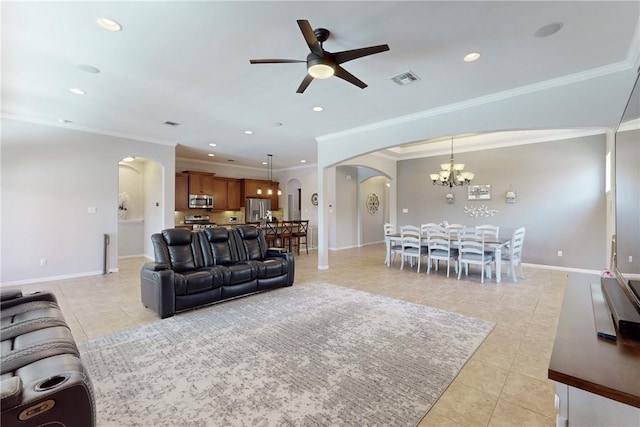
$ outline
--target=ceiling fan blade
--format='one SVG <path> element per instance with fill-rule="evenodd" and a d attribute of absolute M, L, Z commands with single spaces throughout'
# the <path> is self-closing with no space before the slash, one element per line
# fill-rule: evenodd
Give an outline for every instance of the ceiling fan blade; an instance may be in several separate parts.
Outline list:
<path fill-rule="evenodd" d="M 252 64 L 256 64 L 275 63 L 294 63 L 307 62 L 304 60 L 282 59 L 254 59 L 250 60 L 251 65 Z"/>
<path fill-rule="evenodd" d="M 338 64 L 335 69 L 335 76 L 338 77 L 363 89 L 367 87 L 367 84 L 366 84 L 350 73 L 340 66 Z"/>
<path fill-rule="evenodd" d="M 307 20 L 297 20 L 297 22 L 310 50 L 314 53 L 321 56 L 323 55 L 323 51 L 321 46 L 310 24 Z"/>
<path fill-rule="evenodd" d="M 303 93 L 309 85 L 314 78 L 311 75 L 307 74 L 303 80 L 297 90 L 296 93 Z"/>
<path fill-rule="evenodd" d="M 334 53 L 332 55 L 336 63 L 339 64 L 355 59 L 370 55 L 388 51 L 390 50 L 388 45 L 387 44 L 383 45 L 380 45 L 350 50 Z"/>

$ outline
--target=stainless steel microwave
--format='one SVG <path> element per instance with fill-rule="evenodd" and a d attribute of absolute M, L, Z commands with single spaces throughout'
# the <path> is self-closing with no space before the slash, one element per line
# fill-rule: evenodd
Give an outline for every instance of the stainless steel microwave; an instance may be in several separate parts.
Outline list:
<path fill-rule="evenodd" d="M 213 196 L 209 195 L 195 194 L 189 194 L 189 208 L 204 209 L 209 209 L 213 208 Z"/>

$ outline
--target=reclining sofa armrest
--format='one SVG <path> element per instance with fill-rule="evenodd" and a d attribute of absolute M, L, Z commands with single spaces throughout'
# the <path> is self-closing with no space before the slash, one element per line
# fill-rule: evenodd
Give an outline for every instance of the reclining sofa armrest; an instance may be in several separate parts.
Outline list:
<path fill-rule="evenodd" d="M 283 247 L 269 247 L 267 253 L 267 257 L 270 257 L 277 256 L 277 254 L 280 254 L 287 253 L 287 249 Z"/>
<path fill-rule="evenodd" d="M 281 251 L 279 250 L 271 250 L 275 248 L 269 248 L 267 252 L 267 258 L 284 258 L 287 262 L 288 271 L 287 278 L 287 286 L 291 286 L 294 282 L 295 266 L 295 258 L 293 254 L 285 249 Z"/>
<path fill-rule="evenodd" d="M 17 406 L 21 402 L 22 398 L 23 385 L 21 380 L 19 376 L 13 376 L 0 381 L 0 388 L 1 404 L 2 408 L 11 408 Z"/>
<path fill-rule="evenodd" d="M 143 269 L 153 271 L 158 271 L 171 269 L 169 265 L 165 263 L 148 262 L 143 265 Z"/>
<path fill-rule="evenodd" d="M 5 299 L 4 292 L 4 290 L 1 296 L 3 298 L 0 302 L 0 309 L 5 310 L 11 307 L 24 304 L 29 302 L 38 301 L 47 301 L 57 303 L 57 299 L 53 293 L 49 291 L 38 291 L 33 293 L 27 294 L 23 294 L 19 291 L 21 295 L 16 295 L 16 291 L 9 291 L 9 298 Z"/>
<path fill-rule="evenodd" d="M 18 298 L 22 296 L 22 291 L 19 289 L 8 289 L 4 290 L 0 290 L 0 300 L 4 301 L 13 299 Z"/>
<path fill-rule="evenodd" d="M 144 306 L 153 310 L 162 318 L 172 317 L 175 312 L 175 298 L 174 271 L 170 269 L 155 269 L 151 266 L 147 269 L 147 264 L 155 264 L 157 263 L 148 263 L 142 268 L 140 273 L 141 285 L 141 300 Z M 160 266 L 167 264 L 156 264 Z"/>

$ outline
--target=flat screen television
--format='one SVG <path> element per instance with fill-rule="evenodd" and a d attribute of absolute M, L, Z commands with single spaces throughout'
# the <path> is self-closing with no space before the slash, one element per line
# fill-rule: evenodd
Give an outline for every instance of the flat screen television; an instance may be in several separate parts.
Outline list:
<path fill-rule="evenodd" d="M 615 133 L 615 173 L 614 177 L 615 195 L 616 233 L 612 241 L 612 251 L 611 264 L 612 270 L 620 285 L 638 309 L 640 305 L 640 159 L 640 75 L 636 81 L 618 127 Z"/>

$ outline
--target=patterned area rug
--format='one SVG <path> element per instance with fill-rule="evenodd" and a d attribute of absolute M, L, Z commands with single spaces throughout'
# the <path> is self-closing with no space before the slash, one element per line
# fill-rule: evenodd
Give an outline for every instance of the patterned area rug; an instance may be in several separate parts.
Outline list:
<path fill-rule="evenodd" d="M 275 290 L 192 311 L 164 320 L 79 343 L 81 354 L 95 388 L 98 426 L 416 426 L 493 328 L 492 323 L 436 309 L 324 283 L 312 283 Z"/>

